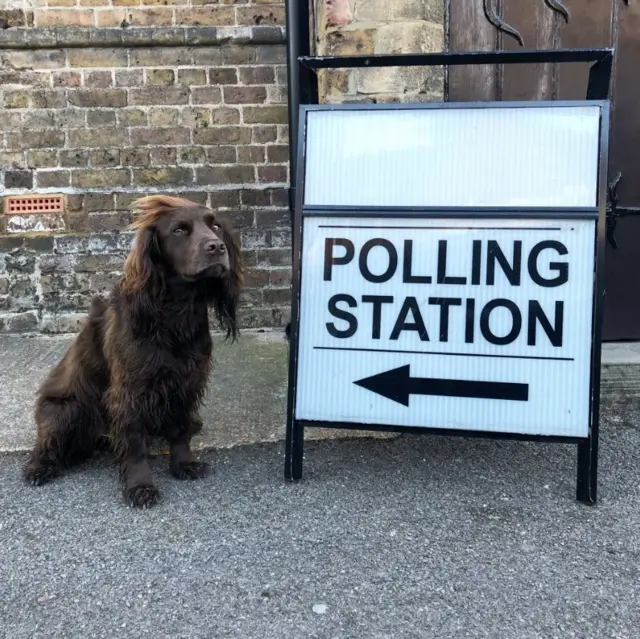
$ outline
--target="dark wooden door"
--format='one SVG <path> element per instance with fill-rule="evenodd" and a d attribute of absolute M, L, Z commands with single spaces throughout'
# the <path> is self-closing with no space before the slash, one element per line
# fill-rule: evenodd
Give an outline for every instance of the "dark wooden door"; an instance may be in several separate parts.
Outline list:
<path fill-rule="evenodd" d="M 494 24 L 501 22 L 517 30 L 526 48 L 546 49 L 615 46 L 616 52 L 611 90 L 612 114 L 610 141 L 609 181 L 622 174 L 618 189 L 619 205 L 623 207 L 640 207 L 640 0 L 448 0 L 447 48 L 452 51 L 515 49 L 521 46 L 518 40 L 492 24 L 485 13 L 486 6 Z M 582 99 L 586 96 L 588 65 L 558 64 L 469 67 L 452 67 L 447 74 L 447 99 L 451 101 L 496 100 Z M 640 339 L 640 214 L 618 219 L 616 230 L 617 250 L 607 243 L 606 268 L 606 298 L 603 336 L 605 340 Z M 561 9 L 553 9 L 560 3 L 569 13 L 568 24 Z"/>

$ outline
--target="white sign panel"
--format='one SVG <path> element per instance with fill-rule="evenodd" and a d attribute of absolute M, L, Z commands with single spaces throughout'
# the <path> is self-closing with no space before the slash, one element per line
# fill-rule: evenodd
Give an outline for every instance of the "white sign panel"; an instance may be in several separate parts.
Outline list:
<path fill-rule="evenodd" d="M 303 420 L 579 437 L 587 437 L 589 421 L 595 220 L 357 218 L 308 216 L 304 217 L 295 419 Z"/>
<path fill-rule="evenodd" d="M 380 108 L 373 109 L 308 111 L 307 116 L 304 206 L 487 207 L 594 207 L 597 199 L 599 138 L 601 111 L 599 105 L 581 105 L 483 108 L 460 107 L 452 108 L 402 109 Z"/>

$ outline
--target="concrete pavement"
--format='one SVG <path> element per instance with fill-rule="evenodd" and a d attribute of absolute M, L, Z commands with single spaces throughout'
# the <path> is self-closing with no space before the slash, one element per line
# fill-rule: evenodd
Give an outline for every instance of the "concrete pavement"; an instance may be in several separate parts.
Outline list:
<path fill-rule="evenodd" d="M 194 446 L 207 446 L 223 447 L 277 439 L 285 421 L 286 393 L 287 345 L 282 332 L 251 332 L 243 335 L 238 343 L 231 345 L 218 336 L 215 343 L 214 372 L 203 412 L 207 427 L 201 437 L 194 441 Z M 73 336 L 38 337 L 0 336 L 0 446 L 0 451 L 24 450 L 31 447 L 35 437 L 35 426 L 33 418 L 33 404 L 37 388 L 48 371 L 63 355 Z"/>
<path fill-rule="evenodd" d="M 158 507 L 140 513 L 120 502 L 115 470 L 108 460 L 94 460 L 48 486 L 35 489 L 22 484 L 19 473 L 24 453 L 0 456 L 0 635 L 11 639 L 147 637 L 170 638 L 429 638 L 490 637 L 494 639 L 567 638 L 600 639 L 637 637 L 640 626 L 640 433 L 637 410 L 606 416 L 603 423 L 599 505 L 590 508 L 574 501 L 575 450 L 574 446 L 402 436 L 393 440 L 326 441 L 307 444 L 305 481 L 297 486 L 282 481 L 282 444 L 276 443 L 205 453 L 218 472 L 201 482 L 178 482 L 167 475 L 167 457 L 153 459 L 153 468 L 163 497 Z"/>
<path fill-rule="evenodd" d="M 245 331 L 236 344 L 225 343 L 220 336 L 214 337 L 214 369 L 202 414 L 205 424 L 203 431 L 194 441 L 194 446 L 201 448 L 226 448 L 245 444 L 278 441 L 285 436 L 288 358 L 288 344 L 282 331 Z M 0 452 L 28 450 L 35 440 L 35 425 L 33 419 L 33 404 L 37 388 L 48 371 L 63 355 L 73 336 L 40 336 L 28 337 L 0 335 Z M 602 397 L 603 410 L 612 410 L 617 407 L 640 402 L 640 343 L 628 344 L 605 344 L 603 354 Z M 363 436 L 362 432 L 311 429 L 307 436 L 316 439 L 355 437 Z M 379 434 L 383 439 L 389 435 Z"/>
<path fill-rule="evenodd" d="M 69 338 L 0 337 L 0 447 L 13 452 L 0 454 L 0 637 L 11 639 L 147 637 L 160 638 L 394 638 L 403 637 L 522 639 L 535 638 L 636 639 L 640 625 L 640 374 L 640 351 L 636 345 L 607 347 L 604 355 L 599 504 L 591 508 L 575 502 L 575 446 L 451 438 L 400 436 L 385 440 L 317 441 L 306 444 L 305 479 L 299 486 L 282 481 L 287 349 L 281 333 L 253 333 L 232 346 L 217 341 L 216 366 L 206 408 L 202 456 L 214 464 L 217 473 L 199 482 L 179 482 L 168 476 L 166 454 L 151 460 L 162 498 L 158 507 L 141 513 L 124 506 L 110 457 L 98 457 L 41 489 L 24 485 L 19 474 L 34 435 L 30 406 L 38 383 L 67 346 Z"/>

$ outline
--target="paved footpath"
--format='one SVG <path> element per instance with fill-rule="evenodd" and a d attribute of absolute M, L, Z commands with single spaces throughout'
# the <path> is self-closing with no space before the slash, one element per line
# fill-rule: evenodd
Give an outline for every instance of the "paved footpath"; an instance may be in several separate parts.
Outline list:
<path fill-rule="evenodd" d="M 405 436 L 392 440 L 315 442 L 307 446 L 305 482 L 295 486 L 282 480 L 282 444 L 264 444 L 206 454 L 216 465 L 216 474 L 201 482 L 179 483 L 168 476 L 166 456 L 152 460 L 164 501 L 146 513 L 129 509 L 119 499 L 115 472 L 108 459 L 97 459 L 41 490 L 24 486 L 18 476 L 24 453 L 0 456 L 0 635 L 9 639 L 67 637 L 82 639 L 123 637 L 184 638 L 438 638 L 638 638 L 640 631 L 640 429 L 636 427 L 640 414 L 631 410 L 605 417 L 603 424 L 599 506 L 589 507 L 574 502 L 575 447 L 569 446 Z"/>

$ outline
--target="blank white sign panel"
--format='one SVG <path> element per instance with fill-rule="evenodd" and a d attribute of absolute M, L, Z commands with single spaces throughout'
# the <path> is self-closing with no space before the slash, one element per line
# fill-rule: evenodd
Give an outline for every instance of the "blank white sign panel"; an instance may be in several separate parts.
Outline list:
<path fill-rule="evenodd" d="M 577 106 L 521 108 L 514 107 L 484 108 L 329 110 L 307 112 L 305 186 L 304 205 L 331 206 L 527 207 L 596 207 L 600 113 L 599 106 Z"/>
<path fill-rule="evenodd" d="M 580 437 L 588 436 L 589 419 L 595 220 L 509 220 L 382 218 L 344 218 L 312 216 L 304 217 L 297 382 L 295 418 L 304 420 Z"/>

